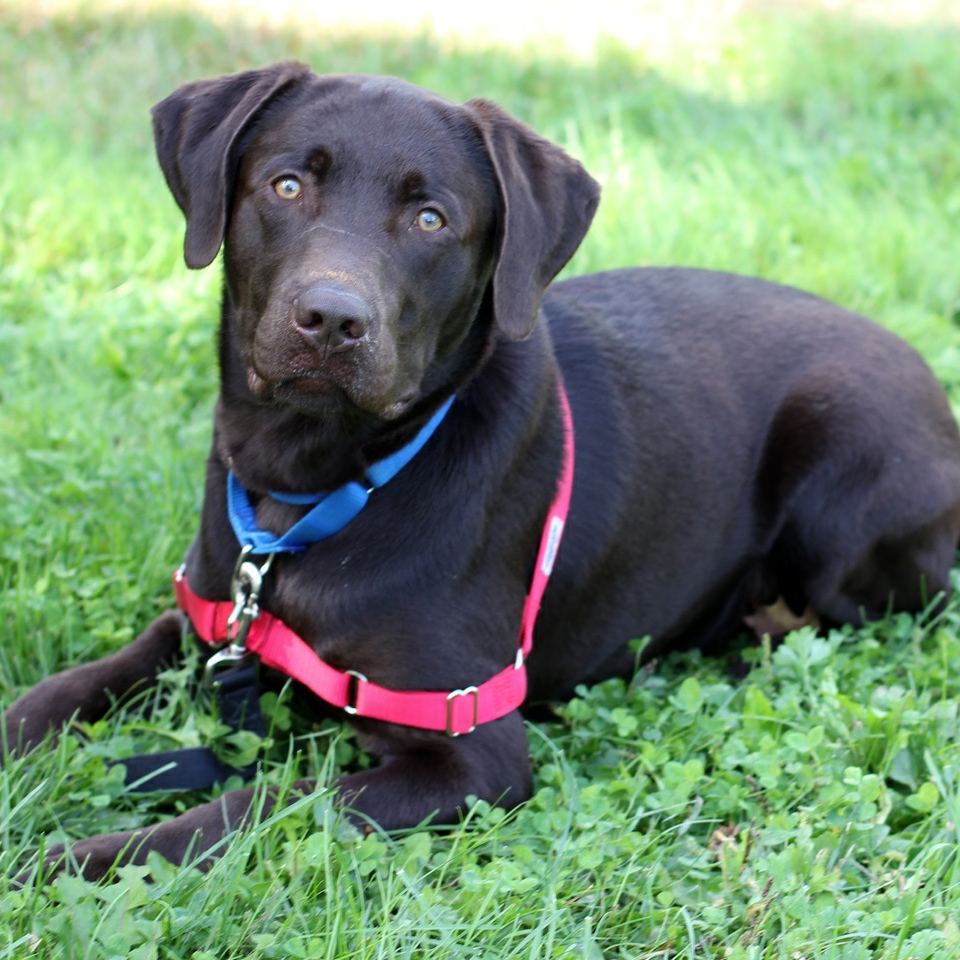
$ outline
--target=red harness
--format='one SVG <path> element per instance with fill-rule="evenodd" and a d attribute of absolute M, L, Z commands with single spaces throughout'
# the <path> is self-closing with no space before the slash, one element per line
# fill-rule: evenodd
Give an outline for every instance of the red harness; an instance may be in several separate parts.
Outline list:
<path fill-rule="evenodd" d="M 450 737 L 470 733 L 479 725 L 503 717 L 521 706 L 527 694 L 526 660 L 532 650 L 534 626 L 568 516 L 574 473 L 574 427 L 568 399 L 561 386 L 560 395 L 565 437 L 563 466 L 556 493 L 544 525 L 532 581 L 524 603 L 515 662 L 481 684 L 447 692 L 395 690 L 378 685 L 355 670 L 339 671 L 319 657 L 312 648 L 282 621 L 265 610 L 255 614 L 245 635 L 245 651 L 255 654 L 263 664 L 293 678 L 323 700 L 354 715 L 424 729 L 446 732 Z M 173 575 L 177 605 L 186 614 L 200 640 L 218 648 L 231 638 L 228 623 L 237 606 L 231 601 L 212 601 L 201 598 L 190 587 L 183 567 Z"/>

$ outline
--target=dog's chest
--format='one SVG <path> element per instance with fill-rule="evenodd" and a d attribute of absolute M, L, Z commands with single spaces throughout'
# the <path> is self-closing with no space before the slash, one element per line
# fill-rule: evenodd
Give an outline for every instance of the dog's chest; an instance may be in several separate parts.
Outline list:
<path fill-rule="evenodd" d="M 344 530 L 299 552 L 276 556 L 264 594 L 264 605 L 322 655 L 350 661 L 348 667 L 367 650 L 395 644 L 406 638 L 429 642 L 431 624 L 436 622 L 436 611 L 449 603 L 450 588 L 456 589 L 457 571 L 438 569 L 433 558 L 417 547 L 412 528 L 404 537 L 405 519 L 391 510 L 384 518 L 378 504 L 372 504 Z M 258 521 L 268 530 L 282 533 L 303 514 L 280 503 L 258 508 Z"/>

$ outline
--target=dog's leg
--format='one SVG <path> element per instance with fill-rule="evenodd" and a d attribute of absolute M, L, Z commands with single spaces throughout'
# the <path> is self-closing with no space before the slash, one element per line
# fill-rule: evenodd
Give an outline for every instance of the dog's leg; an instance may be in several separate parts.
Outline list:
<path fill-rule="evenodd" d="M 232 832 L 268 815 L 275 805 L 274 795 L 268 792 L 254 808 L 256 794 L 254 787 L 228 792 L 215 800 L 199 805 L 172 819 L 151 827 L 91 837 L 72 844 L 69 851 L 70 858 L 76 861 L 80 872 L 87 880 L 97 880 L 103 877 L 113 865 L 144 864 L 150 852 L 156 852 L 172 863 L 180 864 L 198 857 L 196 865 L 205 870 L 222 851 L 212 851 L 210 856 L 202 857 Z M 66 848 L 58 844 L 47 852 L 44 862 L 44 876 L 47 881 L 67 867 Z M 289 800 L 294 800 L 314 789 L 314 782 L 304 780 L 292 784 Z M 29 875 L 29 871 L 18 878 L 22 884 Z"/>
<path fill-rule="evenodd" d="M 895 537 L 878 535 L 855 563 L 842 564 L 843 556 L 838 551 L 833 555 L 840 558 L 824 569 L 810 586 L 811 603 L 830 622 L 858 622 L 880 619 L 891 610 L 920 612 L 939 595 L 943 598 L 949 591 L 949 579 L 960 531 L 960 504 L 955 504 L 940 516 L 907 534 Z"/>
<path fill-rule="evenodd" d="M 527 799 L 531 791 L 531 773 L 526 732 L 520 714 L 516 712 L 497 721 L 479 727 L 470 734 L 457 738 L 431 737 L 429 741 L 411 737 L 385 739 L 383 743 L 374 742 L 370 748 L 382 758 L 378 767 L 344 777 L 338 785 L 342 799 L 359 823 L 368 818 L 387 830 L 413 827 L 429 816 L 434 824 L 456 823 L 464 810 L 464 798 L 468 795 L 510 808 Z"/>
<path fill-rule="evenodd" d="M 376 737 L 377 744 L 386 748 L 378 768 L 344 777 L 337 786 L 341 800 L 360 827 L 373 821 L 386 830 L 413 827 L 429 817 L 435 823 L 454 823 L 460 817 L 466 795 L 513 807 L 530 795 L 530 774 L 526 734 L 518 712 L 460 738 Z M 269 814 L 276 802 L 270 793 L 252 808 L 257 793 L 250 788 L 234 791 L 154 827 L 92 837 L 73 844 L 69 852 L 86 878 L 93 880 L 103 877 L 111 866 L 128 863 L 143 864 L 152 850 L 175 864 L 194 859 L 202 870 L 222 851 L 212 849 L 230 833 Z M 65 848 L 59 845 L 45 856 L 45 876 L 50 877 L 66 866 Z M 291 800 L 315 789 L 312 781 L 299 781 L 292 786 Z M 403 750 L 395 745 L 402 740 Z"/>
<path fill-rule="evenodd" d="M 155 620 L 137 639 L 116 653 L 96 661 L 66 670 L 44 679 L 16 700 L 0 718 L 0 759 L 4 750 L 26 752 L 40 742 L 49 731 L 60 729 L 75 716 L 83 722 L 93 721 L 104 715 L 113 700 L 153 684 L 162 669 L 175 661 L 180 648 L 182 617 L 178 611 L 168 611 Z"/>

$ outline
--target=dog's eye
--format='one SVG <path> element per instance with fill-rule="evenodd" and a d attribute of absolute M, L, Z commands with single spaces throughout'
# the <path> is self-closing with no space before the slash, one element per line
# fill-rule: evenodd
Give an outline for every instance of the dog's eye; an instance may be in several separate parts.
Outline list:
<path fill-rule="evenodd" d="M 297 200 L 302 194 L 302 184 L 298 178 L 291 176 L 284 176 L 275 181 L 273 185 L 274 190 L 278 197 L 285 200 Z"/>
<path fill-rule="evenodd" d="M 436 232 L 446 225 L 443 217 L 437 210 L 430 208 L 425 208 L 418 213 L 416 219 L 416 223 L 419 228 L 426 232 Z"/>

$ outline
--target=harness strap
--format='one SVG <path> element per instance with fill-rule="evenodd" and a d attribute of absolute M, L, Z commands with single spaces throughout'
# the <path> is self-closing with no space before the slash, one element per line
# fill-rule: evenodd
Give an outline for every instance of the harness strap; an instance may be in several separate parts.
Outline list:
<path fill-rule="evenodd" d="M 471 732 L 479 724 L 497 719 L 519 708 L 526 696 L 526 668 L 520 659 L 479 686 L 446 692 L 394 690 L 377 684 L 355 671 L 342 671 L 325 662 L 305 641 L 283 622 L 264 611 L 251 625 L 246 641 L 246 649 L 257 656 L 262 664 L 296 680 L 325 702 L 358 716 L 431 730 L 444 731 L 453 736 Z M 173 580 L 178 605 L 192 622 L 199 638 L 209 644 L 219 646 L 226 637 L 225 624 L 234 604 L 202 600 L 190 587 L 185 574 L 178 571 Z"/>
<path fill-rule="evenodd" d="M 575 458 L 575 439 L 573 419 L 568 397 L 561 383 L 559 393 L 564 429 L 564 456 L 556 493 L 545 521 L 530 587 L 523 608 L 520 630 L 520 649 L 523 659 L 527 658 L 532 650 L 534 629 L 548 581 L 551 575 L 565 528 L 573 489 Z"/>
<path fill-rule="evenodd" d="M 574 437 L 572 416 L 565 390 L 559 388 L 564 427 L 564 460 L 556 494 L 545 521 L 531 584 L 523 607 L 516 658 L 512 664 L 479 685 L 448 691 L 412 691 L 391 689 L 374 683 L 356 671 L 339 669 L 326 662 L 298 635 L 282 621 L 264 610 L 250 625 L 245 645 L 262 663 L 298 681 L 318 697 L 352 715 L 429 730 L 443 731 L 452 736 L 470 733 L 477 725 L 501 718 L 521 706 L 528 692 L 525 661 L 532 649 L 534 628 L 548 580 L 551 574 L 569 510 L 574 474 Z M 190 620 L 200 640 L 218 646 L 228 639 L 228 619 L 234 608 L 234 602 L 204 600 L 193 591 L 182 568 L 173 575 L 177 603 Z"/>

